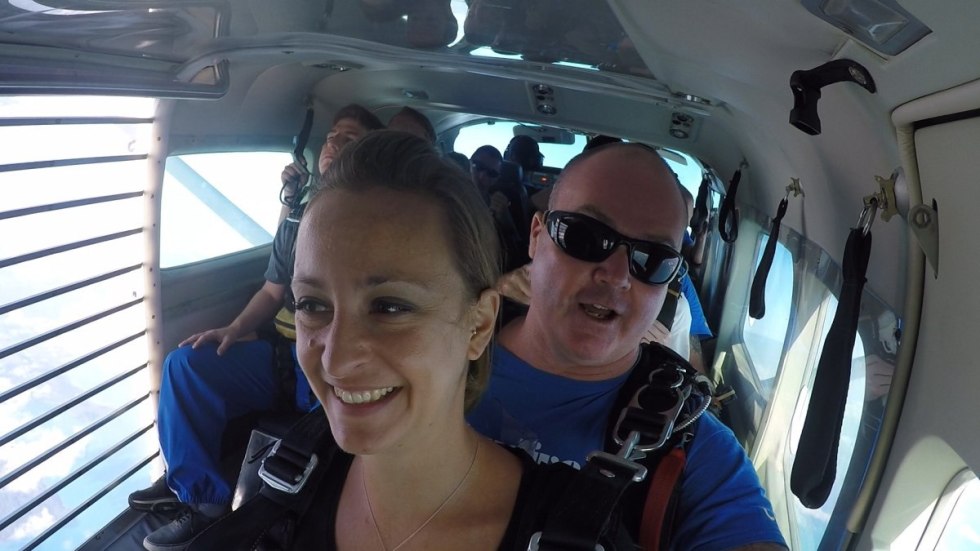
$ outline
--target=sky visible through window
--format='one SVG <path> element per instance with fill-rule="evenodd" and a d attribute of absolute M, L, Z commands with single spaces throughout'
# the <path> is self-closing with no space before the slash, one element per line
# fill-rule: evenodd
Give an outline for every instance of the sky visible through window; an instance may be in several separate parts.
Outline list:
<path fill-rule="evenodd" d="M 129 305 L 120 311 L 0 359 L 0 392 L 5 392 L 105 347 L 111 350 L 0 403 L 0 437 L 112 379 L 121 380 L 0 447 L 0 479 L 130 403 L 136 405 L 8 483 L 1 489 L 0 518 L 6 518 L 112 447 L 135 435 L 134 439 L 103 462 L 28 510 L 21 518 L 0 532 L 0 550 L 23 548 L 61 518 L 156 451 L 156 434 L 148 428 L 153 418 L 149 400 L 138 401 L 148 390 L 147 342 L 140 334 L 145 325 L 141 263 L 145 253 L 141 233 L 18 263 L 0 269 L 0 305 L 7 305 L 34 295 L 118 270 L 125 273 L 0 315 L 0 351 L 114 307 Z M 99 117 L 106 116 L 145 118 L 146 122 L 118 124 L 0 126 L 0 164 L 146 154 L 149 149 L 155 100 L 134 98 L 62 97 L 0 97 L 0 118 Z M 146 160 L 129 160 L 121 162 L 82 164 L 0 172 L 0 210 L 9 211 L 102 196 L 142 192 L 146 177 Z M 119 232 L 140 230 L 144 225 L 140 196 L 0 220 L 0 259 L 10 259 L 44 249 Z M 126 508 L 126 494 L 149 483 L 151 467 L 147 466 L 39 545 L 38 549 L 74 549 Z"/>

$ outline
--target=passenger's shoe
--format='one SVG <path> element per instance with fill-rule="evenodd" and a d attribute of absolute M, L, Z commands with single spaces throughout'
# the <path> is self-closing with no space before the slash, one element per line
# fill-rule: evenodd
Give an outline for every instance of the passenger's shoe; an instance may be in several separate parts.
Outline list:
<path fill-rule="evenodd" d="M 178 498 L 170 489 L 167 485 L 165 476 L 159 479 L 148 488 L 131 493 L 128 498 L 129 505 L 132 509 L 158 512 L 172 510 L 179 508 L 181 504 Z"/>
<path fill-rule="evenodd" d="M 172 522 L 160 528 L 146 536 L 143 542 L 144 548 L 149 551 L 183 551 L 192 540 L 205 529 L 216 521 L 220 517 L 212 517 L 188 508 Z"/>

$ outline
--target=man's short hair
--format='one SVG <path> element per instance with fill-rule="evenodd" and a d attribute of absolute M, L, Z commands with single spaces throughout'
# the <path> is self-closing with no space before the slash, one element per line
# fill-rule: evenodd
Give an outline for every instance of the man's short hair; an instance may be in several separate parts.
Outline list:
<path fill-rule="evenodd" d="M 503 159 L 501 152 L 496 148 L 490 145 L 484 145 L 476 149 L 471 156 L 471 159 L 479 155 L 486 155 L 491 156 L 494 160 L 498 161 L 502 161 Z"/>
<path fill-rule="evenodd" d="M 350 104 L 338 110 L 332 121 L 333 126 L 342 119 L 351 119 L 356 121 L 369 131 L 383 129 L 384 125 L 379 118 L 362 106 L 358 104 Z"/>
<path fill-rule="evenodd" d="M 408 106 L 404 106 L 401 110 L 391 117 L 391 119 L 398 117 L 407 117 L 423 128 L 427 138 L 430 143 L 435 143 L 437 137 L 434 127 L 429 119 L 422 113 Z"/>
<path fill-rule="evenodd" d="M 648 154 L 658 162 L 662 164 L 678 188 L 678 194 L 680 191 L 681 185 L 676 175 L 660 154 L 653 148 L 644 144 L 635 142 L 613 142 L 594 148 L 585 150 L 571 159 L 566 165 L 559 175 L 551 189 L 548 201 L 548 208 L 552 209 L 555 199 L 559 193 L 560 186 L 565 176 L 577 166 L 588 159 L 608 150 L 629 148 L 638 150 Z"/>

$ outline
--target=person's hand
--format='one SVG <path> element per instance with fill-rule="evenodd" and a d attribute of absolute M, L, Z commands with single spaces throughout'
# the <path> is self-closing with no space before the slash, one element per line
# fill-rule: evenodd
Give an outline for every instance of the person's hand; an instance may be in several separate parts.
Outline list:
<path fill-rule="evenodd" d="M 189 344 L 195 349 L 204 344 L 211 342 L 218 343 L 217 353 L 220 357 L 234 342 L 242 340 L 238 330 L 232 326 L 225 327 L 208 330 L 192 335 L 179 344 L 181 347 Z"/>
<path fill-rule="evenodd" d="M 501 192 L 495 192 L 490 197 L 490 208 L 495 217 L 501 217 L 509 214 L 509 209 L 510 203 L 506 196 Z"/>
<path fill-rule="evenodd" d="M 306 183 L 310 175 L 304 164 L 300 162 L 295 162 L 286 166 L 282 172 L 281 177 L 282 184 L 285 190 L 284 195 L 287 198 L 292 198 Z"/>
<path fill-rule="evenodd" d="M 502 275 L 497 281 L 494 287 L 501 295 L 514 301 L 526 305 L 530 304 L 530 299 L 531 285 L 529 273 L 530 263 L 507 273 Z"/>
<path fill-rule="evenodd" d="M 644 335 L 640 342 L 646 343 L 655 342 L 666 346 L 671 332 L 660 322 L 655 320 Z"/>
<path fill-rule="evenodd" d="M 866 376 L 865 401 L 871 401 L 880 398 L 888 393 L 894 373 L 895 366 L 879 357 L 878 355 L 873 354 L 865 357 L 866 365 Z"/>

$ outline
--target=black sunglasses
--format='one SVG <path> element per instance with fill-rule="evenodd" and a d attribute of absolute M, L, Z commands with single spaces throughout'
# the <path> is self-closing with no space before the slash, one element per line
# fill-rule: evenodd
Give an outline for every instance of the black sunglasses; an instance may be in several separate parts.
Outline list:
<path fill-rule="evenodd" d="M 626 245 L 628 250 L 630 274 L 642 282 L 651 285 L 660 285 L 668 283 L 677 275 L 683 264 L 682 255 L 671 247 L 662 243 L 632 239 L 624 236 L 598 220 L 583 214 L 563 211 L 550 211 L 545 214 L 546 228 L 553 241 L 568 255 L 579 260 L 598 263 L 610 257 L 620 245 Z"/>
<path fill-rule="evenodd" d="M 479 161 L 472 161 L 472 165 L 474 169 L 478 172 L 484 172 L 491 178 L 497 178 L 499 175 L 499 171 L 493 169 L 487 166 Z"/>

